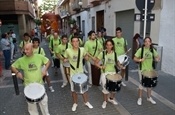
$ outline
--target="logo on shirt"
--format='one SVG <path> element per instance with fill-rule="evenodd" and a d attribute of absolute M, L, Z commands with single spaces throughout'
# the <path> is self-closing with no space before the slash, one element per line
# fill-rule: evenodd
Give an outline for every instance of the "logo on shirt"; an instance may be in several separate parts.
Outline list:
<path fill-rule="evenodd" d="M 78 56 L 73 56 L 73 61 L 76 62 L 77 62 L 77 60 Z"/>
<path fill-rule="evenodd" d="M 144 56 L 145 59 L 151 59 L 152 57 L 152 53 L 150 52 L 146 52 Z"/>
<path fill-rule="evenodd" d="M 28 66 L 28 71 L 33 71 L 37 70 L 37 65 L 36 67 L 35 63 L 29 63 Z"/>
<path fill-rule="evenodd" d="M 119 42 L 117 42 L 117 47 L 122 47 L 122 44 Z"/>
<path fill-rule="evenodd" d="M 115 62 L 114 61 L 112 58 L 108 58 L 107 61 L 107 63 L 111 64 Z"/>

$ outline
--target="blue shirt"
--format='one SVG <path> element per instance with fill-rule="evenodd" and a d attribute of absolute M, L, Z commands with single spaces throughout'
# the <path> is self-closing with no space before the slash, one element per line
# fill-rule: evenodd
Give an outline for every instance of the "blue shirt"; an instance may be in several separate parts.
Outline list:
<path fill-rule="evenodd" d="M 10 41 L 8 39 L 4 38 L 2 38 L 1 41 L 1 49 L 4 50 L 10 50 Z"/>

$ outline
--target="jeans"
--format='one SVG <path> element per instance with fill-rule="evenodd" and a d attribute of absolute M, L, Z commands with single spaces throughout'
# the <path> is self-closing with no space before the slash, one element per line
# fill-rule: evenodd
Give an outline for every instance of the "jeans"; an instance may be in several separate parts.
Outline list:
<path fill-rule="evenodd" d="M 11 58 L 11 53 L 10 49 L 8 50 L 3 50 L 3 54 L 5 59 L 5 69 L 9 69 L 9 68 L 11 64 L 10 62 Z"/>

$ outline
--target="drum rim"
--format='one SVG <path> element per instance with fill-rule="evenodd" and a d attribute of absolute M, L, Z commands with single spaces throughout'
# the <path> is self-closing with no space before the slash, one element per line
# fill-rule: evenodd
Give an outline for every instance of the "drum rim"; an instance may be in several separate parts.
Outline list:
<path fill-rule="evenodd" d="M 148 78 L 153 78 L 158 77 L 158 75 L 157 71 L 154 70 L 143 70 L 141 73 L 142 76 Z M 149 76 L 142 73 L 146 72 L 150 72 L 153 71 L 155 74 L 155 76 Z"/>
<path fill-rule="evenodd" d="M 108 79 L 107 75 L 108 76 L 110 76 L 111 74 L 108 74 L 106 75 L 106 79 L 110 81 L 117 82 L 122 80 L 121 74 L 120 76 L 120 74 L 117 74 L 116 75 L 119 75 L 121 78 L 120 80 L 116 80 Z M 115 75 L 116 74 L 114 74 L 111 75 L 114 75 Z"/>
<path fill-rule="evenodd" d="M 78 74 L 76 74 L 72 75 L 71 80 L 72 78 L 72 82 L 75 83 L 80 84 L 78 81 L 78 83 L 74 81 L 74 78 L 78 75 L 82 75 L 86 76 L 85 80 L 86 79 L 83 83 L 82 81 L 82 84 L 87 82 L 88 80 L 88 76 L 86 74 L 82 73 Z"/>

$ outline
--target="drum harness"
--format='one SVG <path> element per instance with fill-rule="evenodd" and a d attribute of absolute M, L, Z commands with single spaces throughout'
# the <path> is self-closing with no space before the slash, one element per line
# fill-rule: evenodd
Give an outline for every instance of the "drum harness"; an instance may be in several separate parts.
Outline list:
<path fill-rule="evenodd" d="M 79 47 L 78 51 L 78 55 L 77 64 L 76 68 L 79 68 L 80 56 L 80 52 L 81 54 L 80 49 Z M 74 71 L 75 69 L 75 68 L 71 63 L 70 66 Z"/>

